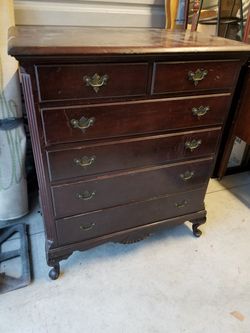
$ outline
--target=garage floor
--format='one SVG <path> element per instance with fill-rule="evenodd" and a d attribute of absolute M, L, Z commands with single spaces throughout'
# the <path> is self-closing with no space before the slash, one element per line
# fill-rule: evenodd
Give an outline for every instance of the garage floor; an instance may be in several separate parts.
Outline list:
<path fill-rule="evenodd" d="M 115 333 L 177 333 L 182 332 L 189 333 L 250 333 L 250 172 L 232 176 L 225 177 L 222 182 L 211 180 L 206 198 L 206 205 L 208 212 L 208 220 L 206 225 L 202 226 L 203 236 L 198 239 L 192 236 L 189 223 L 157 234 L 141 242 L 131 245 L 107 244 L 85 252 L 77 252 L 61 265 L 62 275 L 58 280 L 52 281 L 47 277 L 48 269 L 46 265 L 44 251 L 44 236 L 41 216 L 37 213 L 39 206 L 35 206 L 31 214 L 23 219 L 30 227 L 34 280 L 30 286 L 0 296 L 0 333 L 54 332 Z M 11 248 L 19 241 L 15 239 L 7 243 Z"/>

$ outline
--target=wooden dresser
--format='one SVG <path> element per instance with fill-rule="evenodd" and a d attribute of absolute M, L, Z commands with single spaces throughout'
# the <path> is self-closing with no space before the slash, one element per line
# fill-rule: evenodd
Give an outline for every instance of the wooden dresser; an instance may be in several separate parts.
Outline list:
<path fill-rule="evenodd" d="M 11 29 L 9 33 L 9 54 L 14 56 L 20 61 L 21 77 L 31 134 L 46 233 L 46 249 L 48 265 L 53 267 L 48 275 L 55 280 L 59 274 L 59 261 L 67 258 L 74 250 L 85 250 L 108 241 L 128 243 L 143 239 L 152 233 L 163 228 L 191 221 L 195 237 L 201 236 L 201 231 L 197 228 L 206 221 L 204 198 L 209 178 L 213 170 L 216 155 L 240 70 L 250 53 L 250 47 L 233 41 L 187 32 L 170 32 L 158 30 L 103 28 L 47 27 L 22 26 Z"/>

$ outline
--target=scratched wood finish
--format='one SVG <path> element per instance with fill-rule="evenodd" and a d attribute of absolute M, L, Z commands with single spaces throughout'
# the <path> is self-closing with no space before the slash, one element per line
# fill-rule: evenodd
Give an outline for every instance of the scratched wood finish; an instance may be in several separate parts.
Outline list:
<path fill-rule="evenodd" d="M 249 53 L 250 49 L 249 45 L 243 44 L 235 41 L 196 32 L 184 31 L 168 31 L 159 29 L 123 28 L 93 28 L 62 26 L 20 26 L 9 29 L 9 53 L 16 56 L 26 55 L 40 55 L 44 56 L 49 55 L 71 55 L 101 54 L 99 55 L 112 54 L 144 54 L 167 53 L 177 54 L 177 52 L 186 53 L 192 52 L 196 55 L 222 52 L 226 53 L 228 52 Z"/>
<path fill-rule="evenodd" d="M 207 97 L 183 99 L 134 103 L 125 103 L 112 105 L 90 106 L 67 108 L 42 109 L 42 117 L 44 125 L 45 139 L 48 145 L 60 143 L 75 142 L 93 139 L 112 138 L 133 135 L 138 135 L 159 132 L 163 132 L 188 128 L 209 126 L 210 125 L 222 124 L 230 106 L 230 95 L 216 97 L 212 96 Z M 71 121 L 74 119 L 79 121 L 82 117 L 89 119 L 95 118 L 92 126 L 84 130 L 72 126 Z M 193 108 L 198 108 L 203 106 L 209 108 L 208 112 L 202 116 L 198 116 L 193 113 Z"/>

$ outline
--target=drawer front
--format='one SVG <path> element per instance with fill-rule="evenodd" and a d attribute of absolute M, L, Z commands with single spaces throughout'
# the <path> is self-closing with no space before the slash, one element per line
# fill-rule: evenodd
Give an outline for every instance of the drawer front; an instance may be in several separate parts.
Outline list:
<path fill-rule="evenodd" d="M 88 144 L 61 151 L 52 150 L 47 153 L 50 177 L 52 181 L 86 176 L 108 172 L 135 168 L 142 167 L 146 167 L 183 159 L 191 159 L 213 154 L 217 147 L 220 137 L 220 128 L 217 128 L 209 130 L 191 131 L 174 134 L 162 135 L 151 137 L 122 140 L 109 142 L 105 142 L 98 144 Z M 192 150 L 187 147 L 187 143 L 195 140 L 202 143 Z"/>
<path fill-rule="evenodd" d="M 39 91 L 40 101 L 67 100 L 92 99 L 125 96 L 142 96 L 146 94 L 148 71 L 148 63 L 121 63 L 119 64 L 109 64 L 65 65 L 40 65 L 36 67 L 37 80 Z"/>
<path fill-rule="evenodd" d="M 204 209 L 204 205 L 203 202 L 205 193 L 205 189 L 204 188 L 186 192 L 167 197 L 157 198 L 151 200 L 128 204 L 130 205 L 119 206 L 108 209 L 101 210 L 73 217 L 61 219 L 56 221 L 58 240 L 61 245 L 82 241 L 120 231 L 170 218 L 184 215 Z"/>
<path fill-rule="evenodd" d="M 178 191 L 185 191 L 202 186 L 208 179 L 210 175 L 213 159 L 196 162 L 190 162 L 166 166 L 160 166 L 149 169 L 142 169 L 116 175 L 116 176 L 109 175 L 89 180 L 66 185 L 52 186 L 52 192 L 54 203 L 55 216 L 58 218 L 70 216 L 101 209 L 126 204 L 130 202 L 142 201 L 151 198 L 174 193 Z"/>
<path fill-rule="evenodd" d="M 160 94 L 178 92 L 190 92 L 194 91 L 230 89 L 234 86 L 238 74 L 240 69 L 240 61 L 210 62 L 197 62 L 173 63 L 156 63 L 154 66 L 154 79 L 152 89 L 152 94 Z"/>
<path fill-rule="evenodd" d="M 190 98 L 182 98 L 171 100 L 122 104 L 111 104 L 107 106 L 82 107 L 55 109 L 44 109 L 42 112 L 46 142 L 48 145 L 53 144 L 82 141 L 86 140 L 107 138 L 143 134 L 196 127 L 211 126 L 222 124 L 227 113 L 231 98 L 229 94 L 217 96 L 207 96 L 199 98 L 194 97 Z"/>

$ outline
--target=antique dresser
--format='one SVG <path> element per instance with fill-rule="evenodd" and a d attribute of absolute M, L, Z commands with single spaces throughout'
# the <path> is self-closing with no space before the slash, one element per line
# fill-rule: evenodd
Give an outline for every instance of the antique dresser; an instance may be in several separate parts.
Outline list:
<path fill-rule="evenodd" d="M 240 71 L 250 53 L 250 47 L 236 42 L 186 31 L 169 31 L 154 29 L 134 29 L 20 26 L 11 29 L 9 33 L 9 54 L 19 60 L 22 85 L 28 117 L 39 185 L 40 197 L 46 232 L 46 249 L 48 266 L 52 266 L 49 276 L 56 280 L 60 271 L 59 262 L 77 250 L 85 250 L 108 241 L 126 243 L 141 240 L 159 229 L 191 221 L 195 237 L 201 236 L 201 231 L 197 228 L 206 221 L 204 198 L 219 146 L 222 132 L 229 114 Z"/>

